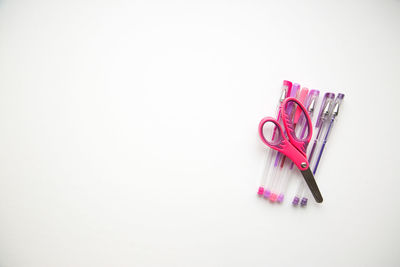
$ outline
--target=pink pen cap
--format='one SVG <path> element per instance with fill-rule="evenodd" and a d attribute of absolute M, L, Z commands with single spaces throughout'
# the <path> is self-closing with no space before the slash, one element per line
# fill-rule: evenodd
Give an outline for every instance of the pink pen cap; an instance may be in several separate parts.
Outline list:
<path fill-rule="evenodd" d="M 283 86 L 286 86 L 287 88 L 286 94 L 285 97 L 289 97 L 292 89 L 292 82 L 288 81 L 289 80 L 284 80 L 283 82 Z"/>
<path fill-rule="evenodd" d="M 304 86 L 299 93 L 298 95 L 298 99 L 299 99 L 301 103 L 306 104 L 306 99 L 309 91 L 308 88 L 304 88 Z M 294 118 L 294 124 L 297 124 L 299 120 L 301 113 L 302 115 L 302 110 L 298 107 L 297 106 Z"/>
<path fill-rule="evenodd" d="M 268 177 L 270 162 L 271 162 L 273 153 L 270 150 L 266 164 L 266 166 L 262 175 L 262 177 L 260 185 L 258 189 L 257 194 L 260 196 L 264 196 L 269 199 L 270 192 L 268 188 L 264 188 L 266 182 Z M 281 91 L 279 100 L 279 104 L 277 108 L 276 116 L 279 118 L 280 116 L 280 105 L 285 99 L 285 98 L 289 96 L 292 88 L 292 82 L 288 81 L 289 80 L 284 80 L 281 87 Z"/>
<path fill-rule="evenodd" d="M 290 91 L 290 94 L 287 95 L 287 97 L 296 97 L 298 92 L 300 88 L 300 84 L 296 83 L 294 83 Z M 290 109 L 292 109 L 292 106 L 294 105 L 289 105 Z"/>
<path fill-rule="evenodd" d="M 263 196 L 264 191 L 264 187 L 262 186 L 261 185 L 258 189 L 257 194 L 261 196 L 262 194 Z"/>
<path fill-rule="evenodd" d="M 270 202 L 277 202 L 278 196 L 277 194 L 273 193 L 272 192 L 269 198 Z"/>
<path fill-rule="evenodd" d="M 286 80 L 284 80 L 281 88 L 281 92 L 279 102 L 280 103 L 282 103 L 285 99 L 286 98 L 290 96 L 292 89 L 292 83 L 290 81 Z M 280 115 L 280 104 L 279 104 L 277 110 L 277 116 L 279 119 Z"/>

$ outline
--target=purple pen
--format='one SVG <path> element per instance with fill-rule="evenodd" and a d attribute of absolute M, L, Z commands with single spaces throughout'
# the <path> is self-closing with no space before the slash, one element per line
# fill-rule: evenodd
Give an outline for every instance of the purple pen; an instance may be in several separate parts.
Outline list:
<path fill-rule="evenodd" d="M 316 172 L 318 167 L 329 136 L 335 121 L 335 120 L 339 113 L 339 108 L 343 99 L 344 99 L 344 94 L 339 93 L 336 98 L 332 105 L 330 112 L 331 114 L 330 120 L 326 120 L 330 122 L 329 123 L 328 127 L 324 136 L 322 146 L 318 154 L 315 165 L 313 169 L 314 176 Z M 306 206 L 308 201 L 308 198 L 304 196 L 301 201 L 301 206 Z"/>
<path fill-rule="evenodd" d="M 310 163 L 311 167 L 313 163 L 313 155 L 321 137 L 321 135 L 324 131 L 326 122 L 327 122 L 329 117 L 332 105 L 335 95 L 332 93 L 326 93 L 323 98 L 318 117 L 316 123 L 315 128 L 319 129 L 318 130 L 317 134 L 310 152 L 308 159 Z M 295 196 L 292 202 L 292 204 L 296 206 L 299 204 L 301 196 L 302 196 L 306 186 L 305 185 L 304 181 L 302 180 L 299 185 Z M 300 203 L 303 204 L 305 203 Z"/>
<path fill-rule="evenodd" d="M 328 140 L 329 135 L 332 128 L 335 120 L 339 112 L 339 108 L 342 101 L 344 97 L 344 94 L 339 93 L 337 97 L 333 106 L 332 114 L 330 122 L 328 128 L 327 132 L 324 138 L 322 147 L 319 153 L 316 164 L 313 171 L 313 174 L 315 174 L 317 170 L 320 160 L 326 144 Z"/>

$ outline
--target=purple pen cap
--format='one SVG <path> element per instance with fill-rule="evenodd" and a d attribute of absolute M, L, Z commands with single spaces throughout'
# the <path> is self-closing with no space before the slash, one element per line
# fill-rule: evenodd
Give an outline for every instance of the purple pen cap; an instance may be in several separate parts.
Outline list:
<path fill-rule="evenodd" d="M 303 197 L 301 200 L 300 204 L 303 208 L 304 207 L 307 205 L 308 199 L 309 198 Z"/>
<path fill-rule="evenodd" d="M 327 92 L 329 93 L 325 93 L 324 97 L 321 104 L 320 110 L 316 123 L 315 127 L 318 128 L 321 126 L 322 122 L 322 116 L 326 107 L 328 104 L 329 103 L 334 100 L 335 96 L 335 94 L 333 93 Z"/>
<path fill-rule="evenodd" d="M 310 90 L 307 96 L 305 102 L 304 100 L 304 105 L 310 116 L 312 118 L 319 97 L 320 91 L 318 90 L 312 89 L 314 90 Z M 304 116 L 301 116 L 298 121 L 299 124 L 303 124 L 302 123 L 305 118 Z"/>
<path fill-rule="evenodd" d="M 294 83 L 290 91 L 290 94 L 287 94 L 287 97 L 296 97 L 298 92 L 300 89 L 300 84 L 296 83 Z M 289 104 L 289 107 L 292 107 L 293 105 L 294 104 Z"/>
<path fill-rule="evenodd" d="M 320 91 L 314 89 L 310 91 L 307 97 L 306 104 L 307 109 L 309 113 L 312 113 L 314 110 L 317 103 L 316 103 L 319 97 Z"/>
<path fill-rule="evenodd" d="M 292 202 L 293 205 L 296 206 L 299 204 L 300 198 L 296 196 L 295 196 Z"/>
<path fill-rule="evenodd" d="M 315 89 L 313 89 L 309 91 L 308 99 L 309 101 L 312 97 L 316 98 L 314 97 L 319 97 L 320 91 Z"/>
<path fill-rule="evenodd" d="M 339 108 L 341 103 L 344 98 L 344 94 L 340 93 L 339 93 L 336 98 L 334 104 L 332 111 L 332 116 L 335 117 L 337 116 L 339 112 Z"/>
<path fill-rule="evenodd" d="M 290 91 L 290 94 L 287 95 L 287 97 L 296 97 L 297 93 L 297 92 L 300 88 L 300 84 L 296 83 L 294 83 Z"/>
<path fill-rule="evenodd" d="M 266 197 L 268 199 L 271 193 L 270 190 L 266 189 L 265 190 L 263 195 L 265 199 Z"/>
<path fill-rule="evenodd" d="M 277 201 L 278 203 L 282 203 L 284 199 L 284 193 L 283 195 L 282 193 L 278 195 Z"/>

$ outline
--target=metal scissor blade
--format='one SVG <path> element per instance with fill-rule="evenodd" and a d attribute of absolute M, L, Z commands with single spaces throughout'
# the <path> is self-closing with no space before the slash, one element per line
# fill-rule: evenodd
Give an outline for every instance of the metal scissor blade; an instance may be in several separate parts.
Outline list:
<path fill-rule="evenodd" d="M 312 194 L 317 203 L 319 203 L 323 202 L 323 198 L 319 190 L 318 186 L 312 173 L 309 167 L 306 170 L 302 171 L 301 172 Z"/>

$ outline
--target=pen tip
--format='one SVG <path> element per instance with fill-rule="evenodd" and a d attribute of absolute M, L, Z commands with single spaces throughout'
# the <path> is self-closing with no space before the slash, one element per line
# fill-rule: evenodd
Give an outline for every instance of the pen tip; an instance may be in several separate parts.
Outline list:
<path fill-rule="evenodd" d="M 304 207 L 305 206 L 307 205 L 308 199 L 309 198 L 303 197 L 301 200 L 301 201 L 300 205 Z"/>
<path fill-rule="evenodd" d="M 296 196 L 296 198 L 295 196 L 292 202 L 293 205 L 296 206 L 298 205 L 300 200 L 299 197 Z"/>
<path fill-rule="evenodd" d="M 258 189 L 257 195 L 258 194 L 260 196 L 262 196 L 264 192 L 264 189 L 261 185 Z"/>
<path fill-rule="evenodd" d="M 269 196 L 271 197 L 269 198 L 271 202 L 276 202 L 278 197 L 275 193 L 273 193 Z"/>

